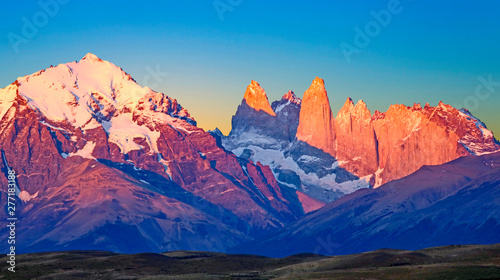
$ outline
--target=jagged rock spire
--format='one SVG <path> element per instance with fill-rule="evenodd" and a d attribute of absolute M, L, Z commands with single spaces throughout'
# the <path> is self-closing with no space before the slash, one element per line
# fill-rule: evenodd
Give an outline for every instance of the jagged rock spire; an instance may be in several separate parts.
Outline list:
<path fill-rule="evenodd" d="M 257 111 L 262 110 L 270 115 L 275 116 L 276 114 L 272 109 L 269 103 L 265 90 L 256 81 L 252 80 L 248 86 L 245 93 L 244 97 L 244 101 L 246 102 L 248 106 L 256 110 Z"/>
<path fill-rule="evenodd" d="M 332 155 L 335 155 L 335 141 L 334 122 L 330 105 L 323 79 L 316 77 L 309 88 L 305 92 L 302 102 L 299 120 L 299 124 L 296 136 L 298 140 L 305 142 L 312 146 L 316 147 Z"/>

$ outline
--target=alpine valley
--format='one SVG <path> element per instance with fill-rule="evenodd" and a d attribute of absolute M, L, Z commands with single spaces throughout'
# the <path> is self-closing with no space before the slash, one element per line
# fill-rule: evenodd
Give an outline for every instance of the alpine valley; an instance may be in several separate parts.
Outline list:
<path fill-rule="evenodd" d="M 226 136 L 217 129 L 206 133 L 174 98 L 140 85 L 118 66 L 89 53 L 79 61 L 62 64 L 20 78 L 0 91 L 0 141 L 2 173 L 13 170 L 16 174 L 17 253 L 77 250 L 104 250 L 118 253 L 161 252 L 183 250 L 247 253 L 281 257 L 296 253 L 343 254 L 388 248 L 417 250 L 429 246 L 500 243 L 500 145 L 486 125 L 465 109 L 457 109 L 441 102 L 436 106 L 415 104 L 411 107 L 395 104 L 385 112 L 370 112 L 363 100 L 355 103 L 349 97 L 335 117 L 332 112 L 324 80 L 316 77 L 301 99 L 290 90 L 278 101 L 269 103 L 265 90 L 255 81 L 251 81 L 232 120 L 232 131 Z M 1 175 L 0 202 L 7 206 L 7 176 Z M 0 231 L 1 238 L 7 238 L 10 229 L 3 227 Z M 6 206 L 0 217 L 6 221 L 8 212 Z"/>

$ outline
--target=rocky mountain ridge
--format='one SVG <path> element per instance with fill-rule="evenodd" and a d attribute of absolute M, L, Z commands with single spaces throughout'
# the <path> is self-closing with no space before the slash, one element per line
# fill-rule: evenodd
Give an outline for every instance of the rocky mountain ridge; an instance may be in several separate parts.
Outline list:
<path fill-rule="evenodd" d="M 279 101 L 273 102 L 274 115 L 246 106 L 244 99 L 233 118 L 232 132 L 226 137 L 222 137 L 223 146 L 238 155 L 270 166 L 278 182 L 294 187 L 327 202 L 363 187 L 377 187 L 387 182 L 401 178 L 414 172 L 424 165 L 433 165 L 442 164 L 466 155 L 479 155 L 500 150 L 500 146 L 487 126 L 465 109 L 459 110 L 441 102 L 436 106 L 415 104 L 411 107 L 399 104 L 391 105 L 387 111 L 383 113 L 376 111 L 372 114 L 365 103 L 361 100 L 355 104 L 349 97 L 334 119 L 324 82 L 321 78 L 316 77 L 304 94 L 304 101 L 288 93 Z M 268 103 L 267 96 L 260 99 L 259 104 Z M 283 116 L 278 116 L 283 110 L 287 113 Z M 289 99 L 296 100 L 292 104 Z"/>

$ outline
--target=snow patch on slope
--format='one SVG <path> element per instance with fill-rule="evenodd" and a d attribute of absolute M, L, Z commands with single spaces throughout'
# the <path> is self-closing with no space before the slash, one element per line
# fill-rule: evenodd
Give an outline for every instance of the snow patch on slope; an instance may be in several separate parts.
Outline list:
<path fill-rule="evenodd" d="M 338 190 L 346 194 L 353 192 L 358 189 L 369 187 L 369 183 L 363 179 L 352 181 L 347 181 L 339 184 L 335 182 L 336 174 L 329 174 L 321 178 L 320 179 L 316 173 L 307 173 L 299 167 L 299 165 L 290 157 L 285 157 L 282 151 L 269 149 L 264 149 L 260 147 L 251 145 L 251 146 L 237 148 L 231 151 L 237 156 L 241 156 L 245 149 L 249 149 L 253 151 L 252 161 L 259 162 L 264 165 L 268 165 L 277 179 L 279 174 L 275 173 L 275 170 L 280 169 L 284 169 L 294 171 L 301 179 L 302 184 L 306 186 L 311 185 L 321 186 L 325 189 L 334 190 Z M 331 168 L 335 168 L 338 164 L 336 161 Z M 314 160 L 312 156 L 311 158 L 306 158 L 309 160 Z"/>
<path fill-rule="evenodd" d="M 245 131 L 235 137 L 229 137 L 229 141 L 223 140 L 224 145 L 227 149 L 231 150 L 235 147 L 257 146 L 256 145 L 275 148 L 280 151 L 282 144 L 277 140 L 271 137 L 263 135 L 257 131 Z"/>
<path fill-rule="evenodd" d="M 30 193 L 24 190 L 22 191 L 20 191 L 20 193 L 18 195 L 22 202 L 26 203 L 33 199 L 37 197 L 39 192 L 37 191 L 34 195 L 30 195 Z"/>
<path fill-rule="evenodd" d="M 109 137 L 109 141 L 118 145 L 122 153 L 126 154 L 132 150 L 139 150 L 145 148 L 135 142 L 134 139 L 137 138 L 145 139 L 151 149 L 158 153 L 158 150 L 156 142 L 160 135 L 160 131 L 152 131 L 148 128 L 144 126 L 140 126 L 132 120 L 132 113 L 126 113 L 113 118 L 109 121 L 103 121 L 102 125 Z"/>
<path fill-rule="evenodd" d="M 73 156 L 75 155 L 80 156 L 84 158 L 95 159 L 92 155 L 92 153 L 96 145 L 96 143 L 94 142 L 88 141 L 84 147 L 76 152 L 68 154 L 68 156 Z"/>
<path fill-rule="evenodd" d="M 158 153 L 158 162 L 162 164 L 164 168 L 164 172 L 169 176 L 170 180 L 172 180 L 172 173 L 169 167 L 168 166 L 168 161 L 164 160 L 161 155 L 161 153 Z"/>
<path fill-rule="evenodd" d="M 288 99 L 287 103 L 282 104 L 278 106 L 275 110 L 275 113 L 277 113 L 281 111 L 282 109 L 291 104 L 291 101 L 289 100 Z"/>
<path fill-rule="evenodd" d="M 15 85 L 10 85 L 2 89 L 0 89 L 0 120 L 2 120 L 5 115 L 10 107 L 11 107 L 17 95 L 16 94 L 16 89 Z"/>

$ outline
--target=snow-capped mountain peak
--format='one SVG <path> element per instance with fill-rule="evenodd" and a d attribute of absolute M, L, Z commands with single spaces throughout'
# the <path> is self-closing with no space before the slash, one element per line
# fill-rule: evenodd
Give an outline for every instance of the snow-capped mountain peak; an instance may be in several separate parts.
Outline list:
<path fill-rule="evenodd" d="M 63 64 L 43 70 L 33 74 L 18 78 L 18 93 L 27 100 L 29 106 L 37 111 L 46 118 L 56 122 L 68 122 L 74 126 L 87 128 L 90 123 L 97 124 L 92 119 L 99 115 L 103 115 L 108 118 L 123 111 L 129 111 L 141 101 L 146 96 L 155 96 L 155 100 L 166 98 L 161 104 L 170 103 L 171 110 L 163 110 L 162 112 L 173 116 L 178 115 L 193 120 L 181 106 L 174 100 L 161 93 L 157 93 L 149 88 L 138 85 L 132 77 L 117 66 L 107 61 L 102 60 L 89 52 L 82 60 Z M 157 104 L 149 97 L 149 104 L 156 108 Z"/>
<path fill-rule="evenodd" d="M 133 78 L 119 67 L 107 61 L 102 60 L 92 53 L 88 53 L 81 60 L 57 65 L 17 79 L 14 83 L 0 91 L 0 118 L 4 116 L 13 105 L 16 98 L 24 99 L 28 106 L 35 111 L 43 122 L 58 128 L 67 130 L 72 127 L 68 133 L 72 134 L 77 129 L 88 130 L 102 127 L 108 135 L 111 142 L 116 143 L 120 148 L 122 153 L 127 153 L 131 150 L 142 148 L 132 140 L 138 137 L 146 140 L 152 150 L 156 150 L 156 140 L 159 134 L 154 128 L 160 124 L 166 124 L 182 131 L 190 131 L 189 125 L 196 125 L 195 121 L 183 107 L 174 99 L 166 95 L 138 85 Z"/>
<path fill-rule="evenodd" d="M 93 54 L 89 52 L 90 53 L 88 53 L 80 60 L 82 61 L 86 60 L 87 61 L 96 62 L 100 62 L 104 61 L 102 60 L 94 54 Z"/>

